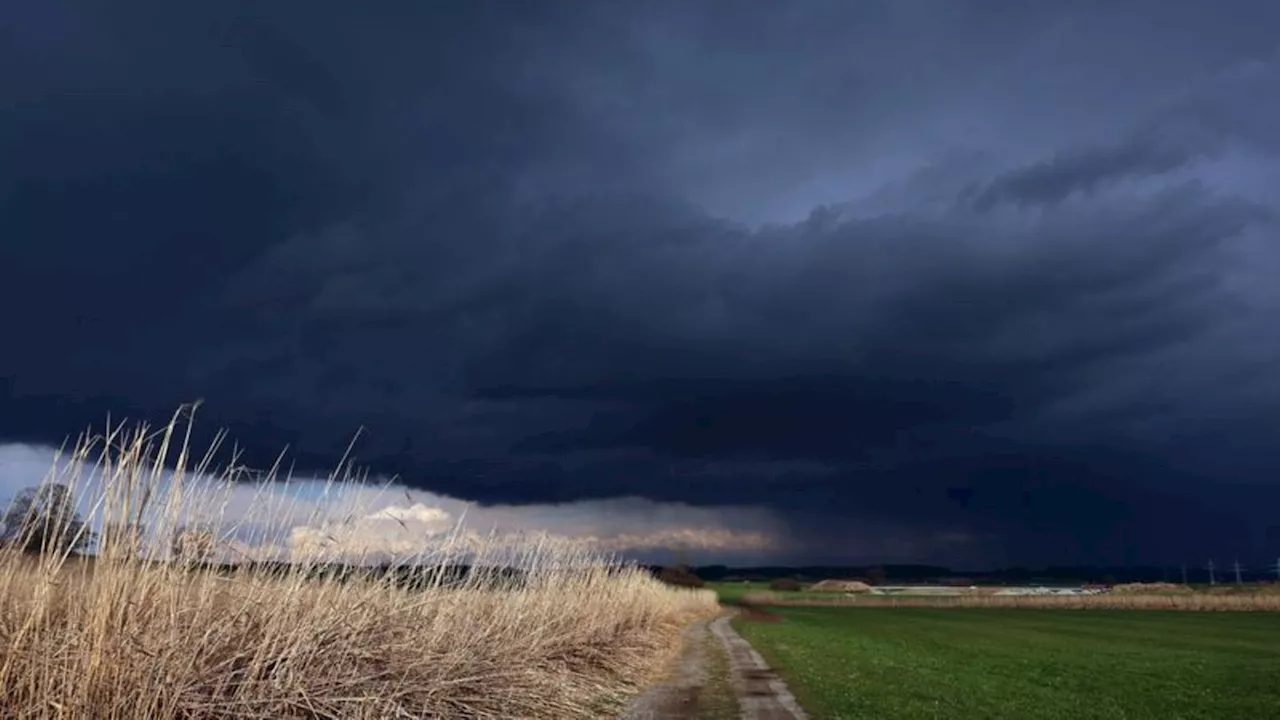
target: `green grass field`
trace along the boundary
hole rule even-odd
[[[746,594],[768,591],[769,582],[708,582],[705,587],[716,592],[720,602],[726,604],[737,604]]]
[[[751,581],[753,582],[708,582],[705,587],[716,592],[719,600],[722,604],[739,604],[746,595],[770,592],[769,583],[765,582]],[[794,600],[817,599],[830,599],[840,595],[829,592],[816,592],[791,591],[780,594],[787,599]]]
[[[868,608],[770,608],[782,622],[736,621],[735,626],[785,678],[803,705],[818,719],[1013,718],[1028,720],[1040,718],[1153,718],[1257,719],[1280,716],[1280,613],[1161,613],[1155,612]]]

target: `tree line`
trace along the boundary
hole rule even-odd
[[[140,521],[107,522],[99,531],[94,531],[78,512],[71,488],[61,483],[47,483],[39,486],[26,488],[17,494],[0,517],[0,547],[10,548],[26,554],[86,554],[95,549],[100,556],[116,553],[136,554],[142,546],[145,528]],[[170,553],[173,558],[195,563],[209,562],[216,552],[216,537],[211,530],[195,527],[179,527],[174,530],[170,539]]]

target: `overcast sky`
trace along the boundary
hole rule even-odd
[[[229,429],[253,462],[270,463],[287,444],[301,471],[324,475],[362,427],[356,459],[411,493],[405,508],[494,507],[492,518],[646,545],[692,530],[711,532],[695,560],[920,561],[961,564],[1273,562],[1280,553],[1280,247],[1280,4],[1263,0],[671,2],[402,2],[371,8],[344,2],[74,2],[0,7],[0,490],[19,488],[50,446],[110,415],[165,420],[179,403],[204,398],[198,426]]]

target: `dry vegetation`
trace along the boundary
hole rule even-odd
[[[94,562],[54,551],[37,558],[11,551],[0,552],[0,718],[407,718],[440,717],[596,718],[610,715],[678,651],[681,631],[693,618],[716,612],[714,593],[663,586],[641,570],[610,565],[579,551],[547,545],[526,547],[514,557],[525,578],[516,588],[498,589],[481,580],[411,590],[377,577],[342,582],[314,578],[303,564],[217,572],[147,555],[166,545],[162,537],[150,547],[112,547]],[[105,489],[91,514],[99,519],[142,518],[146,501],[162,512],[147,511],[153,538],[160,527],[179,525],[181,474],[171,483],[155,459],[168,451],[174,428],[158,434],[115,432],[79,447],[64,470],[102,484]],[[485,553],[469,549],[468,560],[481,565]],[[184,448],[176,456],[186,466]]]
[[[1110,592],[1124,594],[1154,594],[1187,593],[1193,592],[1192,588],[1186,585],[1165,582],[1153,583],[1136,582],[1117,584],[1111,587]]]

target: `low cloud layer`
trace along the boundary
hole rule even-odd
[[[1027,2],[997,14],[985,3],[812,3],[744,9],[716,3],[650,3],[634,8],[476,3],[462,10],[417,6],[389,22],[323,2],[298,13],[231,3],[204,9],[153,7],[146,23],[91,3],[3,12],[6,65],[45,68],[4,81],[15,110],[0,121],[0,236],[17,239],[0,247],[0,316],[12,341],[0,361],[0,433],[17,441],[52,444],[111,413],[162,419],[178,404],[204,397],[200,425],[227,428],[255,462],[268,465],[286,445],[309,472],[333,468],[360,426],[357,460],[417,491],[540,515],[546,508],[679,507],[689,523],[581,530],[577,535],[667,544],[695,525],[709,548],[726,541],[768,555],[751,532],[783,539],[778,555],[835,560],[875,554],[953,563],[1184,562],[1217,552],[1270,558],[1280,533],[1267,509],[1280,499],[1274,432],[1280,417],[1277,224],[1280,148],[1275,3],[1132,2],[1085,6]],[[723,538],[709,518],[749,506],[779,524],[727,521]]]
[[[333,483],[323,478],[290,478],[267,482],[226,484],[214,475],[183,475],[182,498],[171,505],[172,474],[166,472],[158,480],[149,515],[147,541],[167,549],[167,538],[155,537],[158,527],[207,529],[218,537],[217,554],[223,559],[324,559],[370,562],[401,562],[448,553],[482,553],[489,557],[506,557],[502,553],[523,552],[539,544],[597,555],[649,562],[758,562],[793,551],[770,512],[741,506],[708,509],[629,498],[550,505],[484,506],[383,481]],[[119,511],[102,509],[107,475],[96,462],[96,452],[83,456],[38,446],[2,444],[0,448],[0,506],[4,506],[24,489],[49,481],[72,485],[80,511],[98,532],[105,516]]]

